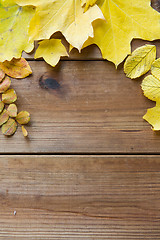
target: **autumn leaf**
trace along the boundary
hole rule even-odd
[[[16,121],[20,124],[27,124],[30,120],[30,114],[26,111],[22,111],[19,113],[18,114],[16,118]]]
[[[8,104],[10,104],[16,101],[17,100],[17,96],[15,90],[14,89],[10,89],[8,90],[4,93],[2,95],[2,99],[3,103]]]
[[[94,43],[99,47],[102,53],[103,58],[113,62],[117,67],[131,51],[130,43],[133,38],[138,38],[146,40],[152,40],[160,38],[160,14],[153,9],[150,5],[150,0],[129,1],[127,0],[119,1],[121,0],[101,0],[96,3],[101,9],[106,21],[98,20],[93,23],[94,29],[94,38],[92,39],[90,38],[84,45],[84,47]]]
[[[24,126],[22,126],[22,132],[24,137],[27,137],[28,135],[28,133]]]
[[[13,1],[4,0],[0,2],[0,61],[3,62],[6,60],[10,61],[13,57],[18,58],[20,58],[23,50],[27,52],[29,52],[33,49],[34,45],[33,46],[33,41],[29,41],[28,29],[29,29],[30,22],[33,16],[35,11],[33,7],[29,6],[21,7],[14,3]]]
[[[10,118],[4,125],[3,123],[2,129],[2,133],[7,136],[10,136],[14,134],[17,128],[17,124],[15,120]]]
[[[144,46],[137,48],[126,60],[124,66],[124,71],[126,74],[126,76],[132,79],[138,78],[150,70],[152,64],[156,57],[156,47],[153,45],[144,45]]]
[[[157,59],[153,62],[153,63],[151,67],[151,72],[153,76],[159,79],[160,79],[160,58],[159,58]]]
[[[153,101],[156,101],[156,107],[152,108],[147,110],[147,113],[143,116],[143,120],[144,119],[150,123],[153,127],[153,130],[160,130],[160,79],[157,78],[152,75],[148,75],[147,78],[146,76],[142,82],[141,86],[145,96],[149,99]]]
[[[84,13],[81,5],[80,0],[51,0],[53,1],[48,1],[38,6],[37,6],[35,14],[31,21],[30,28],[29,32],[32,38],[33,39],[38,40],[45,39],[49,39],[52,34],[59,31],[64,35],[66,39],[72,46],[76,48],[80,51],[84,43],[89,37],[93,37],[93,29],[92,24],[94,20],[99,19],[105,19],[101,11],[97,5],[90,7],[88,11]]]
[[[31,74],[32,72],[32,71],[28,63],[24,58],[16,59],[15,58],[10,61],[6,61],[2,63],[0,63],[0,68],[9,76],[13,78],[24,78]]]
[[[159,131],[160,129],[160,102],[156,102],[156,106],[147,110],[147,112],[143,117],[144,121],[145,120],[153,126],[152,130],[157,131]]]
[[[17,106],[14,104],[10,104],[7,109],[7,112],[10,117],[16,117],[17,115]]]
[[[61,42],[61,40],[57,39],[51,39],[49,40],[44,40],[39,43],[39,46],[35,54],[35,58],[38,58],[43,57],[45,61],[49,64],[54,67],[59,61],[61,56],[68,56],[68,54],[64,46]]]
[[[2,113],[0,115],[0,126],[1,126],[8,121],[9,117],[8,113],[7,112],[5,108]]]
[[[4,108],[4,104],[1,100],[0,102],[0,114],[3,110]]]
[[[3,70],[0,69],[0,82],[4,79],[5,75],[5,72],[4,74]]]
[[[11,81],[9,77],[5,77],[4,79],[0,84],[0,93],[2,93],[6,91],[10,86],[11,85]]]

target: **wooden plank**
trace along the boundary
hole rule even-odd
[[[66,61],[61,63],[58,67],[54,69],[42,61],[37,62],[31,61],[30,63],[33,70],[32,76],[23,80],[13,80],[12,86],[17,91],[18,97],[17,103],[19,110],[28,110],[31,114],[31,122],[28,127],[29,134],[29,138],[25,139],[21,133],[20,127],[17,132],[12,138],[7,138],[0,133],[0,153],[80,153],[86,152],[103,153],[153,153],[160,153],[160,138],[159,134],[152,131],[149,125],[141,118],[145,113],[147,108],[154,106],[154,103],[143,96],[140,86],[141,81],[130,80],[126,78],[123,72],[122,66],[116,71],[114,65],[108,62],[94,61]]]
[[[121,239],[133,240],[138,239],[151,240],[160,239],[160,203],[159,199],[160,185],[160,156],[66,156],[0,156],[0,164],[1,168],[0,175],[0,239],[51,239],[77,240],[81,239],[88,240],[108,239],[113,240]]]

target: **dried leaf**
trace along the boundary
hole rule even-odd
[[[19,113],[18,114],[16,118],[17,122],[20,124],[27,124],[30,120],[30,114],[26,111],[22,111]]]
[[[15,90],[14,89],[10,89],[8,90],[4,93],[2,95],[2,99],[3,103],[8,104],[10,104],[16,101],[17,100],[17,96]]]
[[[17,106],[14,104],[10,104],[7,109],[7,112],[10,117],[16,117],[17,115]]]
[[[132,39],[137,38],[151,41],[160,38],[160,14],[151,7],[151,0],[132,0],[100,0],[96,3],[101,9],[106,21],[97,20],[93,23],[94,31],[94,37],[88,39],[84,46],[85,47],[92,44],[97,44],[100,49],[102,53],[103,58],[113,62],[117,67],[131,51],[130,42],[131,44]]]
[[[139,77],[144,74],[150,70],[151,66],[154,61],[156,57],[156,46],[152,45],[146,45],[136,49],[126,60],[124,66],[124,71],[126,74],[126,76],[132,79]]]
[[[52,39],[48,40],[44,40],[39,43],[39,46],[35,54],[35,58],[38,58],[43,57],[45,61],[49,64],[54,67],[59,61],[61,56],[68,56],[68,54],[65,47],[64,46],[61,42],[61,40],[57,39]]]
[[[1,100],[0,102],[0,114],[3,110],[4,108],[4,104]]]
[[[9,76],[13,78],[18,78],[16,79],[24,78],[31,74],[32,72],[32,71],[28,63],[24,58],[16,59],[15,58],[13,59],[9,62],[10,61],[6,61],[2,63],[0,63],[0,68]]]
[[[145,120],[152,125],[153,128],[151,128],[155,131],[159,131],[160,129],[160,102],[156,102],[156,106],[147,110],[147,112],[143,117],[144,121]]]
[[[27,137],[28,135],[28,133],[24,126],[22,126],[22,132],[24,137]]]
[[[31,21],[30,28],[29,32],[32,38],[36,40],[49,39],[54,32],[60,31],[64,35],[66,39],[69,43],[80,51],[84,43],[89,37],[93,37],[94,35],[92,24],[96,19],[105,19],[101,11],[97,5],[90,7],[88,11],[84,13],[80,1],[66,0],[51,0],[49,1],[44,1],[36,8],[36,12],[34,16]],[[26,0],[21,1],[25,4]]]
[[[29,40],[28,30],[29,28],[30,22],[35,12],[35,10],[32,6],[21,7],[15,4],[14,1],[8,0],[4,0],[0,1],[0,61],[3,62],[6,60],[10,61],[13,57],[18,58],[20,58],[23,50],[27,52],[33,51],[32,50],[34,46],[33,41]]]
[[[8,113],[7,112],[5,108],[2,113],[0,115],[0,126],[1,126],[8,121],[9,117]]]
[[[2,82],[1,84],[0,82],[0,93],[2,93],[6,91],[10,86],[11,85],[11,81],[9,77],[5,77],[3,81]]]
[[[0,82],[4,79],[5,75],[4,71],[0,69]]]
[[[145,96],[149,99],[153,101],[160,101],[160,80],[156,78],[152,75],[148,75],[147,78],[146,76],[142,82],[141,86]]]
[[[12,135],[16,132],[17,126],[17,124],[15,120],[10,118],[2,127],[2,133],[7,136],[11,136]]]
[[[160,58],[158,58],[158,59],[154,61],[151,67],[151,72],[153,76],[159,79],[160,79]]]

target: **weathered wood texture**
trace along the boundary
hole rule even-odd
[[[147,108],[154,106],[154,103],[143,96],[140,86],[141,81],[131,80],[126,78],[123,72],[122,66],[116,70],[113,64],[105,61],[64,61],[55,69],[51,67],[42,61],[31,61],[30,64],[33,70],[33,75],[23,80],[13,80],[12,85],[18,93],[18,102],[19,110],[28,110],[31,114],[31,122],[28,128],[29,132],[29,138],[25,139],[21,133],[21,128],[12,138],[7,138],[1,134],[0,137],[0,153],[75,153],[91,152],[98,153],[149,153],[153,152],[160,153],[160,138],[159,134],[152,131],[148,123],[141,118],[145,113]]]
[[[121,239],[133,240],[138,239],[150,240],[160,239],[160,203],[159,199],[160,185],[160,157],[158,156],[98,156],[40,156],[0,156],[0,167],[1,165],[0,177],[0,239],[51,239],[58,239],[73,240],[85,239],[89,240],[106,239],[114,240]]]

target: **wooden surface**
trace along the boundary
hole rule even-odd
[[[159,198],[160,186],[159,182],[160,176],[160,156],[86,156],[81,156],[0,156],[0,163],[1,168],[0,175],[1,189],[0,202],[0,239],[57,239],[77,240],[82,239],[88,240],[107,239],[113,240],[122,239],[132,240],[139,239],[159,240],[160,235],[160,209]]]
[[[144,97],[141,90],[140,85],[142,78],[138,80],[130,80],[123,74],[123,63],[116,69],[112,63],[102,60],[99,49],[94,45],[83,50],[80,56],[76,50],[71,51],[70,59],[64,58],[54,70],[41,60],[35,61],[33,57],[34,53],[24,56],[28,59],[33,71],[33,75],[23,80],[13,80],[12,85],[18,96],[17,103],[19,110],[28,110],[31,114],[31,121],[27,128],[29,135],[28,139],[23,138],[20,127],[14,136],[9,138],[0,135],[0,240],[22,240],[26,239],[33,240],[82,240],[101,240],[105,239],[114,240],[160,240],[160,133],[153,132],[149,124],[142,119],[147,109],[156,105]],[[132,50],[148,41],[134,40],[132,44]],[[159,41],[154,41],[157,47],[157,57],[160,57]],[[157,8],[157,1],[153,0],[152,5]]]

